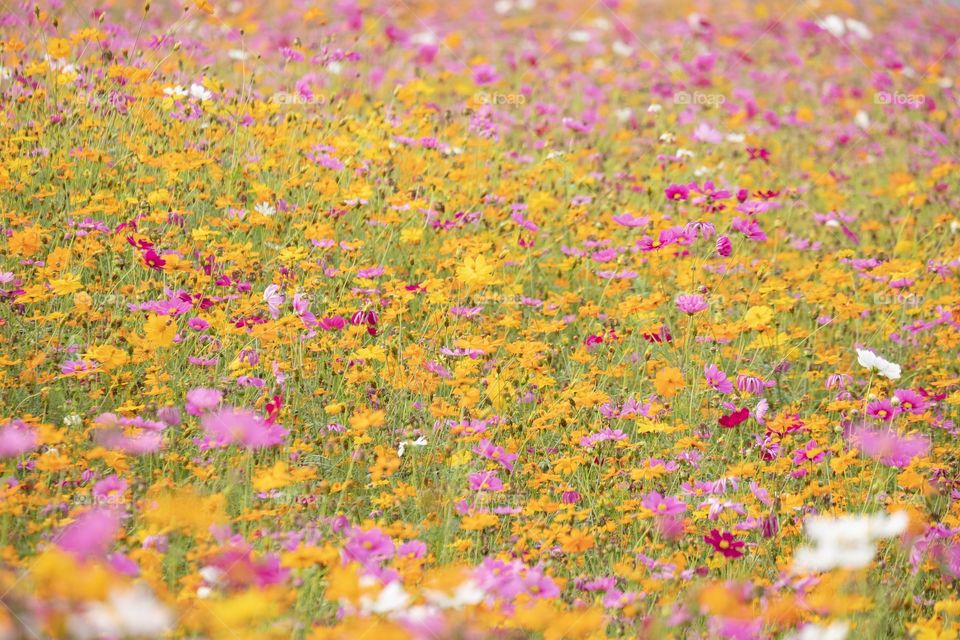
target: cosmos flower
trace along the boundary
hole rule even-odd
[[[38,446],[38,438],[35,430],[25,423],[19,420],[15,420],[0,428],[0,458],[16,457],[33,450]]]
[[[703,536],[704,541],[711,545],[716,552],[728,558],[740,558],[745,554],[741,551],[745,547],[745,542],[738,540],[729,532],[721,532],[716,529],[712,529],[708,535]]]
[[[708,383],[711,387],[724,394],[732,393],[734,389],[733,385],[729,380],[724,372],[718,368],[715,364],[710,364],[704,366],[704,374]]]
[[[705,299],[701,296],[697,295],[688,295],[684,294],[677,297],[675,302],[678,309],[684,313],[692,315],[704,310],[709,306]]]
[[[287,431],[279,425],[268,422],[258,415],[247,409],[227,407],[216,411],[204,414],[201,421],[204,432],[211,445],[218,446],[239,445],[246,448],[255,449],[269,447],[281,444]]]
[[[877,460],[886,465],[898,468],[906,468],[915,457],[926,455],[929,451],[931,444],[929,438],[923,434],[907,435],[902,435],[890,428],[873,429],[866,426],[861,426],[852,429],[849,434],[850,444],[859,449],[866,455]]]
[[[867,369],[878,372],[882,376],[893,380],[901,378],[901,366],[890,362],[868,350],[856,348],[859,364]]]
[[[879,513],[872,515],[846,515],[837,517],[821,516],[808,517],[804,526],[807,535],[817,543],[815,547],[801,547],[796,550],[794,556],[794,570],[802,572],[828,571],[835,568],[860,569],[869,565],[873,560],[876,550],[876,541],[898,536],[906,530],[908,519],[906,512],[899,511],[893,514]]]

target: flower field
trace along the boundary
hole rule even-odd
[[[0,583],[0,638],[386,639],[585,638],[957,640],[960,635],[960,147],[960,5],[939,2],[549,0],[123,1],[0,2]]]

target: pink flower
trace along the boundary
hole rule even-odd
[[[725,373],[713,364],[704,366],[704,371],[708,384],[713,388],[725,394],[733,393],[733,384],[730,382]]]
[[[214,413],[209,413],[204,416],[201,423],[206,435],[212,446],[225,446],[236,444],[251,449],[263,448],[281,444],[287,431],[279,425],[268,422],[252,411],[240,408],[226,407]]]
[[[484,458],[495,461],[502,465],[508,471],[512,472],[514,467],[513,463],[518,458],[517,454],[507,453],[502,447],[496,446],[488,439],[482,439],[472,451]]]
[[[492,65],[488,64],[481,64],[473,67],[473,79],[476,84],[481,86],[494,83],[499,79],[496,72],[496,68]]]
[[[722,257],[729,257],[732,252],[732,244],[728,236],[722,235],[718,237],[716,244],[716,252]]]
[[[281,314],[280,306],[282,305],[285,299],[284,295],[280,291],[280,285],[272,284],[265,288],[263,296],[265,302],[267,303],[270,314],[273,319],[277,319]]]
[[[375,563],[388,559],[394,555],[395,548],[393,540],[379,529],[374,528],[368,531],[354,529],[349,535],[348,540],[343,549],[343,554],[348,561],[356,561],[364,565]]]
[[[16,457],[34,449],[38,446],[37,437],[35,430],[25,423],[19,420],[14,420],[0,430],[0,458]]]
[[[469,476],[468,480],[471,491],[500,491],[505,487],[497,475],[497,471],[482,471]]]
[[[117,533],[120,525],[120,518],[118,513],[112,509],[106,508],[95,508],[84,512],[75,518],[73,522],[66,526],[56,539],[56,545],[81,560],[104,556]]]
[[[899,402],[899,408],[904,411],[916,415],[924,413],[929,405],[929,403],[921,394],[909,389],[899,389],[894,392],[895,397]]]
[[[687,509],[687,505],[676,498],[672,496],[664,496],[656,491],[650,491],[643,499],[641,505],[654,512],[655,516],[675,516],[683,512]]]
[[[869,403],[866,408],[866,414],[875,419],[885,422],[890,422],[900,413],[899,409],[892,404],[889,399],[881,399]]]
[[[877,460],[886,465],[899,468],[906,468],[914,457],[925,455],[930,449],[931,444],[929,438],[923,435],[915,435],[901,436],[891,428],[872,429],[862,426],[853,430],[850,435],[851,444],[861,450],[866,455]]]
[[[206,388],[194,388],[187,393],[185,409],[190,415],[199,416],[204,413],[219,407],[222,400],[222,393],[217,390]]]
[[[706,309],[709,305],[703,297],[698,295],[692,295],[684,294],[677,297],[675,303],[679,310],[689,315],[692,315]]]
[[[815,440],[810,439],[803,448],[798,450],[794,453],[793,462],[797,465],[807,462],[820,462],[826,457],[826,453],[824,449],[817,444]]]

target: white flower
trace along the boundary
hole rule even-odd
[[[113,590],[105,602],[95,601],[89,602],[81,613],[70,618],[67,623],[72,637],[83,639],[109,637],[157,638],[164,636],[172,627],[174,618],[168,608],[158,601],[146,586],[139,584],[122,591]]]
[[[267,202],[260,202],[255,207],[255,211],[265,216],[271,216],[275,214],[276,210],[274,206]]]
[[[828,571],[835,568],[858,569],[868,567],[873,560],[876,550],[876,541],[895,537],[905,532],[908,522],[908,515],[903,511],[892,514],[880,513],[869,515],[845,515],[837,517],[821,516],[808,517],[804,524],[806,534],[816,542],[816,547],[802,547],[797,549],[794,556],[794,569],[801,572],[811,572]]]
[[[372,599],[368,596],[362,596],[360,600],[361,610],[366,613],[384,614],[400,610],[405,608],[411,600],[411,596],[405,591],[399,582],[395,581],[385,586],[380,592],[376,599]]]
[[[901,378],[901,369],[900,365],[894,364],[866,349],[856,349],[859,364],[864,367],[873,370],[877,370],[879,374],[891,380],[895,380]]]
[[[854,120],[855,124],[860,128],[864,130],[869,129],[870,125],[870,119],[868,114],[864,110],[859,110],[856,114]]]
[[[185,97],[188,93],[186,89],[179,85],[174,85],[163,89],[164,94],[170,97],[177,98],[181,98]]]
[[[846,33],[846,26],[843,19],[836,15],[831,14],[816,23],[820,28],[825,30],[838,39]]]
[[[872,38],[872,33],[868,27],[863,23],[851,18],[846,18],[845,24],[848,31],[856,35],[862,39],[868,40]]]
[[[429,589],[425,589],[423,594],[427,601],[443,609],[454,609],[477,604],[481,602],[486,595],[485,591],[478,586],[473,580],[469,579],[457,586],[455,592],[451,595],[440,591]]]
[[[848,633],[849,625],[845,620],[832,623],[825,627],[815,624],[807,624],[796,634],[790,636],[790,640],[844,640]]]
[[[213,94],[200,84],[193,83],[195,84],[191,84],[189,92],[191,97],[203,101],[207,101],[211,99]]]
[[[618,40],[613,43],[611,47],[613,52],[618,55],[624,57],[630,56],[633,52],[633,48],[621,41]]]
[[[402,457],[404,454],[406,446],[410,446],[421,447],[426,446],[428,442],[425,437],[421,435],[416,440],[412,441],[402,441],[399,445],[397,452],[398,453],[398,457]]]

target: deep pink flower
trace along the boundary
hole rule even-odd
[[[722,257],[729,257],[732,252],[732,244],[730,238],[724,234],[718,237],[716,244],[716,252]]]
[[[738,558],[744,555],[740,550],[745,546],[745,542],[737,540],[730,532],[721,532],[716,529],[712,529],[709,535],[704,536],[704,541],[711,545],[715,551],[720,553],[728,558]]]
[[[744,407],[729,414],[721,416],[718,420],[721,427],[728,428],[733,428],[744,422],[749,418],[750,414],[749,408]]]
[[[670,184],[665,191],[665,195],[668,200],[676,202],[686,200],[689,196],[690,190],[688,186],[680,184]]]

